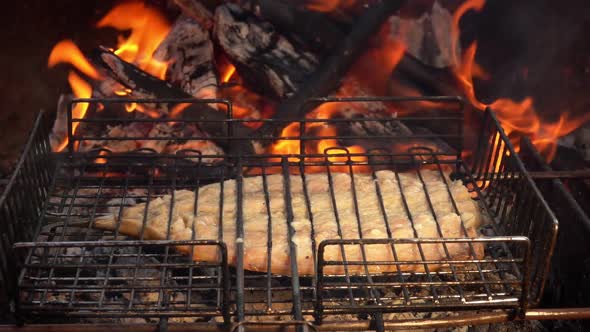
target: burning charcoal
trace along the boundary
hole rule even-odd
[[[269,94],[281,98],[289,97],[305,83],[318,66],[318,60],[316,56],[295,46],[286,38],[278,33],[270,23],[263,21],[233,4],[225,4],[217,8],[215,18],[216,23],[214,31],[215,38],[229,57],[248,86],[264,94]]]
[[[208,31],[205,30],[195,21],[191,17],[181,16],[177,20],[169,34],[154,53],[154,58],[163,62],[169,63],[166,73],[166,80],[179,87],[185,92],[196,98],[207,99],[212,99],[217,97],[217,90],[218,82],[216,74],[213,53],[213,44],[210,39]]]

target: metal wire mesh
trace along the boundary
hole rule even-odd
[[[220,102],[229,111],[218,139],[235,142],[250,140],[299,143],[297,152],[287,155],[208,155],[194,149],[180,149],[171,153],[160,153],[154,148],[129,151],[115,151],[105,148],[82,151],[82,147],[99,140],[106,148],[109,142],[178,142],[205,141],[212,138],[193,135],[125,135],[107,138],[96,133],[102,127],[136,123],[155,124],[162,123],[183,128],[197,125],[203,120],[186,118],[142,119],[101,118],[71,119],[71,123],[80,123],[76,134],[70,131],[68,152],[57,154],[55,166],[42,171],[53,183],[39,186],[50,192],[46,200],[34,203],[35,208],[44,207],[38,222],[39,228],[27,238],[12,241],[23,255],[18,290],[18,311],[25,316],[42,315],[88,317],[220,317],[227,323],[234,317],[239,323],[260,315],[287,316],[295,321],[314,320],[319,323],[339,315],[367,315],[382,322],[384,314],[409,311],[449,311],[475,309],[501,309],[521,310],[540,296],[557,228],[556,220],[522,166],[491,112],[485,114],[479,149],[467,161],[462,158],[463,117],[461,101],[456,98],[356,98],[352,99],[323,99],[310,101],[316,103],[360,103],[385,102],[398,105],[429,102],[444,105],[445,112],[432,116],[298,120],[298,135],[278,137],[244,137],[230,130],[233,124],[249,121],[231,119],[231,102]],[[281,244],[273,243],[273,218],[270,209],[259,223],[267,224],[267,272],[250,272],[245,267],[243,201],[245,179],[254,175],[263,177],[263,200],[271,200],[267,182],[271,174],[282,174],[284,190],[284,211],[288,226],[295,219],[289,187],[291,181],[317,173],[327,174],[329,196],[335,207],[338,203],[330,174],[345,173],[351,178],[354,209],[348,212],[357,223],[359,238],[348,240],[338,228],[336,238],[318,241],[314,237],[314,216],[310,207],[310,196],[304,188],[305,205],[312,225],[311,238],[315,271],[312,275],[299,275],[296,256],[299,252],[293,227],[286,227],[290,276],[271,274],[273,252]],[[384,239],[363,238],[363,223],[358,212],[366,208],[357,202],[354,177],[361,173],[375,178],[380,169],[410,173],[422,182],[427,208],[436,216],[424,179],[426,172],[462,180],[491,221],[482,231],[485,237],[472,239],[462,224],[462,238],[445,239],[438,221],[438,238],[419,238],[410,211],[406,211],[414,228],[415,238],[400,238],[389,228]],[[214,238],[177,241],[170,238],[171,214],[168,219],[167,238],[159,241],[149,239],[146,232],[147,214],[137,238],[129,238],[118,228],[113,231],[96,230],[92,223],[105,212],[121,211],[140,202],[149,202],[165,194],[171,195],[169,204],[174,207],[175,191],[188,190],[196,193],[205,184],[218,183],[220,188],[219,205],[224,206],[224,180],[235,180],[236,212],[233,218],[219,214],[220,224],[235,223],[235,236],[229,236],[219,227]],[[444,127],[444,134],[431,131],[418,135],[396,131],[378,135],[320,134],[312,129],[324,126],[343,128],[355,126],[368,127],[377,124],[390,128],[423,126]],[[214,262],[193,262],[192,253],[214,247],[219,259]],[[376,246],[392,251],[393,260],[373,261],[365,252]],[[397,256],[397,246],[416,247],[421,259],[407,260]],[[421,253],[430,246],[440,246],[447,255],[441,259],[429,259]],[[449,248],[458,245],[467,246],[470,254],[460,259],[449,254]],[[313,152],[321,140],[334,140],[342,146]],[[327,259],[324,254],[328,247],[338,247],[341,253],[339,260]],[[387,218],[379,184],[375,182],[378,210]],[[357,246],[362,254],[360,260],[347,260],[346,251]],[[79,100],[94,105],[122,102],[122,100]],[[393,266],[392,272],[378,273],[370,266]],[[345,271],[336,275],[323,272],[338,265]],[[370,147],[359,153],[349,150],[352,144]],[[226,253],[229,243],[237,248],[235,259]],[[476,246],[485,246],[485,255],[479,258],[475,251]],[[451,203],[455,212],[460,213],[446,182]],[[407,198],[400,189],[402,205],[408,210]],[[26,172],[31,179],[39,176],[34,169]],[[189,248],[191,255],[178,251],[179,246]],[[360,266],[359,273],[348,273],[353,266]],[[220,101],[190,101],[194,103],[212,103]],[[194,205],[196,210],[199,200],[196,194]],[[403,266],[419,266],[410,271]]]

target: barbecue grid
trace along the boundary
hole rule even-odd
[[[16,305],[17,313],[24,319],[47,316],[114,318],[119,317],[149,317],[176,322],[206,322],[213,318],[225,323],[247,321],[259,316],[285,316],[288,320],[322,322],[354,316],[374,320],[377,327],[400,312],[506,309],[519,313],[539,301],[556,237],[557,222],[519,160],[491,111],[485,111],[478,148],[469,158],[462,158],[463,116],[461,99],[448,97],[426,98],[357,98],[312,100],[316,103],[386,102],[398,105],[428,102],[437,103],[453,111],[435,116],[410,116],[382,119],[339,119],[299,120],[300,135],[278,139],[302,141],[299,153],[287,156],[255,155],[208,156],[192,149],[164,155],[146,149],[125,153],[105,151],[76,152],[76,146],[88,141],[105,140],[102,136],[69,133],[69,152],[51,154],[44,134],[34,133],[24,158],[34,164],[15,175],[40,187],[39,197],[29,202],[21,193],[19,204],[31,204],[19,210],[3,203],[3,224],[20,228],[38,219],[38,230],[25,229],[25,237],[4,239],[5,253],[13,252],[9,244],[15,243],[20,272]],[[453,169],[453,176],[462,180],[473,193],[492,222],[483,229],[484,239],[332,239],[318,245],[316,274],[310,277],[298,276],[295,258],[291,260],[292,277],[245,271],[243,264],[243,243],[237,244],[238,259],[236,268],[230,268],[221,231],[219,237],[210,241],[152,241],[128,238],[116,232],[94,230],[88,222],[106,210],[144,201],[181,189],[195,190],[205,184],[236,178],[239,203],[244,176],[282,173],[286,180],[292,173],[303,177],[313,168],[328,173],[345,171],[353,177],[357,170],[389,169],[416,172],[420,178],[424,169]],[[331,149],[321,154],[309,153],[305,147],[322,139],[373,141],[379,146],[384,140],[404,142],[417,137],[391,136],[355,137],[351,135],[320,137],[307,133],[307,128],[316,124],[339,125],[353,123],[362,125],[403,123],[408,126],[433,123],[450,128],[445,134],[422,134],[418,138],[431,141],[442,140],[454,147],[453,151],[435,151],[430,147],[411,147],[400,153],[378,148],[359,154],[349,152],[346,147]],[[486,244],[485,259],[402,262],[345,261],[326,261],[322,255],[327,246],[366,246],[377,244],[415,243],[419,246],[435,243]],[[424,265],[424,272],[379,274],[366,272],[360,275],[323,275],[322,270],[327,265],[399,265],[403,263]],[[70,107],[70,129],[75,122],[88,127],[132,122],[194,124],[202,119],[169,119],[73,118]],[[174,245],[204,245],[218,249],[220,260],[214,263],[195,262],[174,249]],[[248,121],[231,119],[231,103],[226,101],[158,100],[157,103],[215,103],[228,108],[228,119],[221,124],[227,129],[220,138],[232,143],[252,138],[236,136],[231,124]],[[126,102],[130,100],[91,99],[74,101],[93,105]],[[178,137],[118,137],[111,140],[170,140]],[[243,222],[240,215],[241,204],[237,204],[237,238],[243,238]],[[448,268],[438,272],[429,272],[434,264],[446,264]],[[14,184],[6,193],[8,201],[20,188]],[[5,268],[2,280],[15,280]],[[256,137],[259,141],[274,140],[278,137]],[[32,217],[21,219],[28,207]],[[296,254],[294,243],[290,241],[291,256]],[[182,137],[186,141],[204,139],[200,137]]]

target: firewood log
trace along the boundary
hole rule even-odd
[[[341,39],[345,37],[347,33],[350,29],[350,25],[336,22],[327,14],[306,9],[304,6],[297,6],[293,1],[285,0],[238,0],[237,3],[243,8],[253,13],[261,19],[269,22],[282,34],[288,37],[299,45],[303,45],[318,54],[327,54],[337,46]]]
[[[213,44],[210,39],[209,33],[200,26],[196,21],[189,17],[182,16],[177,19],[168,35],[154,53],[154,58],[163,62],[169,63],[166,73],[166,80],[190,95],[196,98],[206,99],[217,98],[217,93],[218,81],[215,69],[213,50]]]
[[[297,47],[277,31],[271,23],[262,20],[234,4],[225,4],[217,8],[215,18],[214,37],[235,66],[240,76],[248,87],[261,94],[278,98],[287,98],[296,93],[302,85],[307,84],[318,65],[318,58],[313,54]]]

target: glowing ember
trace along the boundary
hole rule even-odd
[[[137,103],[128,103],[130,104],[125,104],[125,108],[127,112],[131,113],[131,112],[135,111],[135,110],[137,107]]]
[[[225,74],[223,74],[221,82],[224,83],[225,83],[229,82],[231,78],[234,74],[236,71],[236,70],[235,66],[231,65],[229,65]]]
[[[306,6],[308,9],[323,12],[331,12],[337,9],[342,8],[349,8],[354,6],[357,2],[357,0],[309,0]]]

